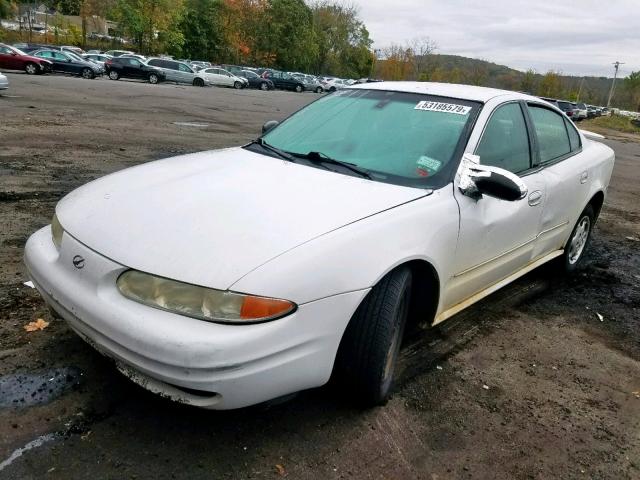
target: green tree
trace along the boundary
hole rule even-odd
[[[192,59],[211,60],[219,59],[223,54],[225,42],[221,26],[221,11],[224,7],[221,0],[186,0],[185,9],[179,23],[179,28],[183,36],[184,41],[182,48],[184,55]]]
[[[174,54],[179,54],[183,38],[178,29],[180,16],[183,12],[183,0],[118,0],[113,9],[113,13],[123,33],[131,37],[138,46],[139,50],[146,55],[170,49]]]
[[[560,76],[557,72],[549,71],[543,77],[538,87],[538,93],[540,96],[551,97],[558,97],[562,96],[562,88]]]
[[[318,54],[318,47],[312,21],[312,12],[303,0],[269,0],[264,27],[263,39],[267,50],[275,56],[275,62],[278,67],[291,70],[309,70],[315,62]]]
[[[530,93],[534,93],[536,90],[536,72],[532,69],[528,69],[524,74],[520,83],[520,90],[524,92]]]
[[[370,75],[374,60],[374,56],[370,50],[372,42],[369,33],[364,24],[358,17],[357,9],[332,0],[318,0],[311,6],[313,18],[313,26],[317,47],[317,54],[312,70],[316,73],[326,73],[339,76],[356,78]]]
[[[17,4],[12,0],[0,0],[0,18],[7,18],[15,14],[17,10]]]
[[[623,80],[623,85],[624,89],[627,93],[629,95],[631,108],[636,111],[640,111],[640,71],[633,72]]]

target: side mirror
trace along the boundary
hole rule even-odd
[[[17,52],[11,51],[11,55],[13,56],[17,56],[18,55]]]
[[[504,169],[498,167],[483,165],[479,164],[479,156],[465,154],[461,166],[459,183],[459,187],[463,194],[477,199],[485,195],[508,201],[514,201],[522,199],[527,195],[528,189],[522,180],[516,175]]]
[[[263,135],[267,133],[274,128],[279,124],[279,122],[275,120],[270,120],[272,121],[268,121],[263,125],[262,129],[262,133]]]

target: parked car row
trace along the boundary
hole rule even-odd
[[[552,98],[541,97],[541,99],[546,101],[561,109],[566,115],[574,121],[578,121],[594,117],[611,115],[609,109],[605,107],[589,105],[582,103],[556,99]]]

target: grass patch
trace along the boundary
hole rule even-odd
[[[579,127],[580,128],[587,130],[594,127],[606,128],[607,129],[614,130],[626,133],[631,133],[640,134],[640,127],[631,123],[631,118],[612,114],[611,116],[599,117],[580,122]]]

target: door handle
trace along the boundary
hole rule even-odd
[[[588,176],[589,176],[588,171],[585,171],[581,173],[580,178],[580,183],[583,184],[587,182]]]
[[[528,204],[531,206],[535,206],[540,204],[541,203],[542,195],[541,191],[537,190],[530,193],[528,199]]]

